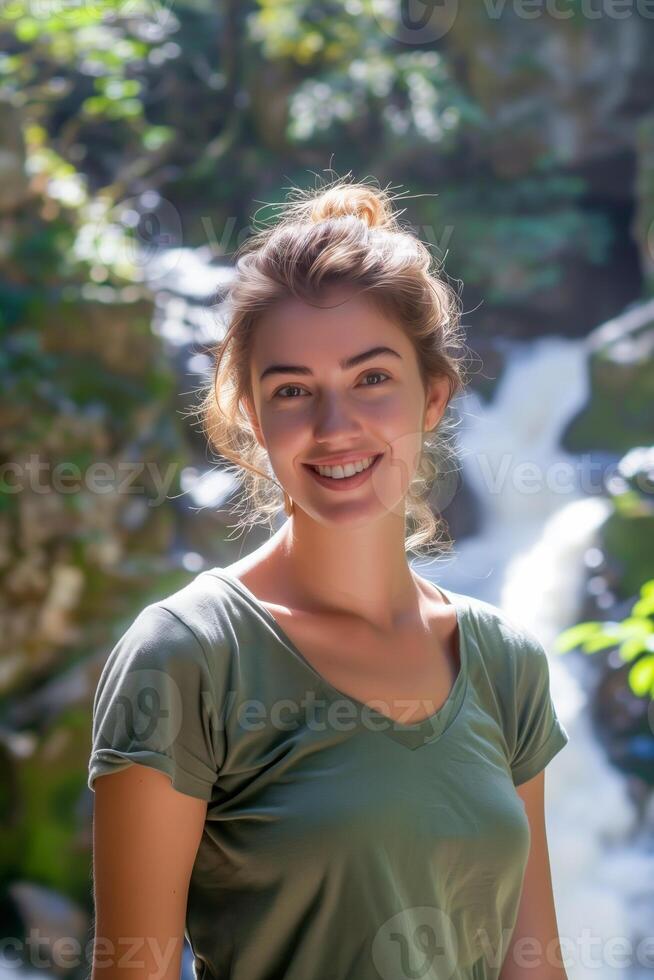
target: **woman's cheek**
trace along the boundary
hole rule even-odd
[[[420,419],[419,406],[407,402],[406,398],[390,394],[385,397],[380,397],[366,407],[366,415],[377,430],[383,429],[388,441],[399,439],[403,441],[408,434],[415,435],[419,431]]]
[[[308,423],[306,411],[295,405],[291,407],[271,408],[262,414],[262,428],[266,437],[266,442],[272,450],[287,445],[289,440],[300,438],[305,431]]]

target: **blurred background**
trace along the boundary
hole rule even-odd
[[[0,15],[0,459],[2,470],[0,501],[0,813],[0,976],[88,978],[92,960],[91,792],[86,785],[94,689],[109,649],[144,605],[176,590],[203,568],[231,563],[266,540],[265,526],[234,534],[238,485],[187,414],[210,368],[209,347],[221,335],[220,294],[232,274],[234,251],[295,185],[305,188],[349,172],[405,193],[403,220],[428,244],[452,281],[460,282],[467,343],[475,355],[468,392],[453,404],[459,464],[435,483],[431,500],[447,521],[454,548],[414,567],[446,587],[496,603],[535,632],[548,650],[553,697],[571,742],[547,767],[547,814],[558,921],[570,978],[651,977],[654,950],[654,4],[621,0],[408,3],[397,0],[124,0],[6,0]]]

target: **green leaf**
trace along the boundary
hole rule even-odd
[[[638,617],[654,616],[654,590],[650,593],[645,595],[634,604],[632,611],[632,613]]]
[[[624,641],[619,648],[619,653],[622,660],[626,662],[630,661],[638,657],[641,653],[646,652],[649,648],[647,644],[642,637],[633,637]]]
[[[621,624],[624,630],[625,634],[633,636],[646,636],[652,632],[652,624],[649,619],[638,616],[631,615],[623,620]]]
[[[30,18],[24,18],[16,24],[15,32],[17,39],[25,43],[29,43],[35,40],[38,36],[40,32],[40,26],[37,20]]]
[[[648,694],[654,698],[654,656],[647,656],[638,661],[630,670],[628,676],[629,683],[632,690],[637,696],[642,697]]]
[[[144,133],[142,137],[142,142],[145,148],[150,151],[154,151],[159,149],[173,138],[174,134],[173,128],[168,126],[150,126]]]
[[[597,652],[615,646],[620,642],[621,636],[621,631],[617,630],[614,632],[610,631],[599,633],[584,642],[583,646],[584,652],[589,653]]]
[[[597,635],[603,624],[595,621],[587,621],[576,625],[565,630],[556,637],[554,643],[554,648],[559,652],[564,653],[580,646],[591,638]]]
[[[106,112],[111,104],[109,99],[104,96],[95,96],[85,99],[81,107],[83,113],[92,116],[96,116]]]

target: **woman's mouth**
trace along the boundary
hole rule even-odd
[[[383,455],[383,452],[374,457],[372,462],[366,468],[349,476],[343,475],[343,467],[334,467],[335,475],[329,476],[320,473],[317,468],[309,464],[302,464],[320,485],[327,487],[334,490],[343,490],[352,489],[362,484],[367,480],[378,465]]]

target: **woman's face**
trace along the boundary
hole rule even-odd
[[[418,465],[424,431],[436,426],[447,404],[448,388],[445,378],[431,384],[429,392],[425,393],[413,345],[401,328],[372,305],[365,296],[334,286],[317,307],[296,299],[286,300],[263,318],[254,331],[251,372],[254,412],[248,412],[258,440],[267,450],[275,476],[297,506],[320,523],[362,523],[382,516],[390,510],[403,515],[405,496]],[[367,472],[345,479],[316,476],[310,464],[344,456],[351,460],[379,456]]]

